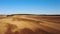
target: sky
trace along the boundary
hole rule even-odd
[[[0,14],[60,14],[60,0],[0,0]]]

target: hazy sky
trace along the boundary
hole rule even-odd
[[[19,14],[17,13],[22,14],[60,14],[60,0],[0,0],[0,14],[16,14],[14,13]]]

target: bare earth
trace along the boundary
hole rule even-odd
[[[0,34],[60,34],[60,16],[41,16],[29,15],[13,15],[15,16],[2,17],[0,15]]]

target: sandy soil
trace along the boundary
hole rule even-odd
[[[0,21],[0,34],[60,34],[60,16],[37,16],[33,15],[35,16],[31,15],[33,16],[29,15],[31,16],[27,15],[14,15],[16,16],[12,16],[4,17],[2,18],[1,16]]]

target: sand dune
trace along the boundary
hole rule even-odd
[[[52,19],[54,18],[53,17],[49,17],[48,18],[41,16],[34,16],[36,15],[33,16],[29,15],[31,16],[27,15],[20,15],[22,16],[18,15],[14,15],[16,16],[9,16],[2,19],[0,19],[0,34],[60,34],[60,24],[58,23],[53,23],[55,22],[54,19],[53,21],[52,22],[50,18],[52,18]],[[55,17],[58,21],[60,19],[57,19],[58,18],[54,16],[54,17],[55,20]],[[59,18],[60,18],[60,17],[59,16]]]

